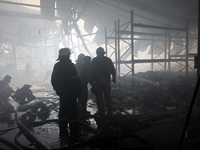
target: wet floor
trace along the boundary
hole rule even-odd
[[[71,142],[71,144],[69,139],[65,139],[64,142],[59,140],[58,133],[58,125],[56,121],[58,113],[58,98],[49,83],[41,85],[37,84],[33,84],[31,88],[37,99],[32,104],[42,101],[47,107],[50,112],[47,116],[46,109],[44,109],[44,113],[34,119],[33,124],[27,126],[29,130],[38,140],[44,144],[47,149],[57,149],[61,146],[67,147],[66,146],[76,144],[82,149],[96,149],[105,146],[103,142],[108,141],[110,148],[116,147],[116,142],[119,147],[131,146],[133,147],[137,145],[139,140],[149,150],[150,148],[155,150],[166,149],[174,150],[177,149],[185,120],[184,116],[186,115],[189,103],[190,97],[193,93],[192,79],[189,79],[187,83],[183,77],[184,82],[175,80],[172,82],[165,80],[156,84],[158,82],[150,82],[138,80],[138,82],[134,81],[135,89],[131,84],[130,78],[121,80],[121,86],[117,83],[113,88],[112,94],[116,110],[112,117],[105,118],[105,123],[101,131],[94,134],[86,129],[82,134],[82,143]],[[12,119],[6,122],[1,120],[0,127],[0,138],[3,138],[16,145],[16,138],[24,147],[36,148],[22,135],[17,137],[19,130],[15,122],[14,112],[11,116]],[[96,113],[97,109],[95,101],[94,102],[95,97],[90,92],[87,110],[93,115]],[[95,129],[99,126],[93,116],[91,118],[87,120],[87,124],[90,128]],[[84,140],[90,139],[91,137],[95,137],[92,141],[98,145],[101,144],[98,148],[93,145],[92,142],[81,146]],[[13,149],[0,142],[0,149]],[[191,140],[187,146],[194,149],[194,140],[188,139]],[[52,121],[40,125],[41,119]],[[24,114],[21,111],[18,115],[20,120]],[[17,104],[13,101],[12,101],[15,108],[17,108]],[[195,140],[198,139],[200,134],[196,134]],[[24,117],[25,118],[30,117],[31,113]],[[196,129],[192,128],[193,133],[197,131]],[[42,116],[46,116],[49,118],[39,118]],[[125,136],[130,136],[130,138],[125,139]],[[167,77],[173,77],[168,75]],[[149,147],[153,145],[153,148]],[[183,83],[187,84],[183,85]]]
[[[58,119],[58,108],[54,108],[50,113],[47,119],[48,120],[53,120],[49,123],[46,123],[42,125],[37,126],[28,128],[35,137],[40,141],[49,149],[57,149],[61,147],[60,142],[59,135],[59,130],[58,125],[56,120]],[[16,136],[19,132],[20,131],[15,122],[15,120],[14,113],[11,114],[11,119],[10,123],[6,122],[4,123],[0,123],[0,130],[1,138],[5,139],[14,145]],[[47,91],[35,90],[33,87],[32,91],[36,91],[32,93],[36,96],[38,100],[45,100],[50,101],[56,103],[58,103],[58,97],[55,95],[54,91],[49,90]],[[89,101],[88,99],[88,105],[87,110],[91,112],[91,114],[95,114],[96,110],[96,105],[91,98]],[[18,140],[23,146],[33,148],[35,147],[31,146],[30,147],[30,142],[22,135],[18,136]],[[97,128],[96,121],[92,118],[91,118],[87,120],[87,124],[90,125],[93,129]],[[0,142],[0,148],[3,149],[13,149]],[[19,106],[18,105],[15,101],[11,101],[15,109]],[[23,114],[24,113],[18,112],[18,117],[20,118]],[[35,122],[40,122],[41,120],[37,118],[36,117]]]

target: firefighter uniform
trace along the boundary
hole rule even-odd
[[[97,56],[96,57],[92,59],[90,67],[90,83],[91,85],[95,84],[95,92],[97,105],[99,114],[102,115],[104,115],[107,107],[107,113],[111,113],[112,107],[112,103],[110,94],[111,90],[111,84],[110,86],[111,78],[111,74],[112,76],[112,82],[115,83],[116,81],[116,71],[113,64],[112,60],[104,55],[105,53],[103,48],[102,47],[98,47],[96,51]],[[105,100],[106,107],[104,106],[104,102],[103,97]]]
[[[0,81],[0,112],[3,114],[5,115],[3,116],[10,117],[10,114],[14,112],[14,108],[12,104],[9,103],[9,98],[12,94],[15,91],[10,86],[9,84],[12,78],[10,75],[6,75],[3,80]]]
[[[59,51],[59,59],[58,57],[59,62],[57,62],[54,66],[51,78],[51,82],[54,90],[55,90],[57,94],[60,98],[60,104],[59,113],[58,118],[59,116],[59,122],[60,136],[67,133],[68,125],[69,123],[70,136],[75,136],[77,135],[79,131],[78,116],[78,112],[77,99],[80,95],[81,89],[80,80],[76,70],[75,66],[71,61],[69,58],[70,54],[70,50],[68,48],[64,48]]]
[[[79,106],[80,111],[80,115],[85,115],[89,113],[87,110],[88,93],[88,89],[89,77],[89,68],[91,60],[91,57],[89,56],[85,56],[84,58],[84,62],[82,68],[81,66],[80,78],[82,86],[82,90],[81,95],[78,100],[79,104],[80,108]]]

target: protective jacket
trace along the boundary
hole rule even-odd
[[[107,109],[108,110],[107,113],[110,113],[112,109],[112,104],[110,92],[111,92],[111,84],[110,86],[111,78],[111,74],[112,76],[112,80],[114,83],[116,76],[116,72],[113,64],[111,59],[105,56],[100,56],[96,55],[98,56],[94,58],[93,59],[90,66],[90,83],[93,87],[93,92],[96,96],[96,100],[98,109],[100,115],[104,115],[105,111],[106,110],[104,104],[103,97],[103,95],[105,100]]]
[[[55,64],[53,70],[52,74],[51,81],[53,88],[60,97],[60,103],[59,112],[58,119],[59,117],[59,122],[60,136],[65,133],[68,127],[68,123],[69,123],[70,133],[70,135],[76,135],[79,131],[78,118],[78,114],[77,97],[79,97],[81,93],[81,82],[76,70],[75,65],[69,59],[63,58],[64,59],[59,59],[60,61]]]
[[[73,94],[77,94],[77,96],[80,95],[81,89],[80,81],[81,82],[76,70],[75,65],[70,61],[72,60],[66,59],[61,59],[60,61],[55,64],[53,70],[52,74],[51,81],[53,88],[59,96],[61,92],[65,92]]]
[[[98,56],[94,58],[93,58],[91,63],[90,70],[90,80],[92,81],[101,79],[105,79],[109,81],[110,83],[111,79],[110,75],[112,75],[113,78],[116,78],[116,72],[113,64],[111,59],[105,56]]]

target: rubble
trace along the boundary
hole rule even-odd
[[[133,137],[141,142],[143,146],[151,148],[152,144],[147,140],[137,136],[133,133],[157,124],[162,124],[179,121],[184,122],[185,117],[192,98],[196,82],[196,76],[190,73],[187,77],[184,73],[162,72],[158,72],[148,71],[150,72],[139,73],[132,76],[117,77],[117,83],[112,85],[112,91],[111,93],[113,102],[114,110],[112,115],[107,115],[101,121],[95,113],[97,110],[94,96],[89,89],[89,93],[88,110],[92,113],[88,120],[88,124],[86,125],[82,122],[83,131],[78,143],[72,146],[76,148],[84,147],[90,145],[97,147],[105,146],[106,147],[112,146],[115,142],[119,145],[124,146],[121,141],[125,140],[128,137]],[[21,117],[22,121],[25,120],[24,123],[32,121],[32,125],[36,125],[33,131],[35,135],[43,138],[39,140],[44,140],[47,145],[53,147],[58,146],[58,141],[55,142],[54,146],[52,144],[50,136],[54,136],[47,132],[55,132],[55,130],[49,130],[45,128],[49,125],[50,128],[58,129],[57,124],[49,123],[52,121],[56,122],[59,103],[58,98],[52,90],[49,89],[52,88],[48,85],[41,85],[42,89],[39,85],[33,85],[32,91],[35,99],[26,100],[24,99],[17,100],[21,105],[19,110],[23,112],[25,117]],[[45,92],[44,96],[39,97],[36,93],[40,93]],[[19,97],[23,97],[25,93],[19,95]],[[16,100],[16,95],[12,97]],[[197,119],[199,117],[194,114]],[[30,93],[30,91],[26,93]]]
[[[138,107],[143,108],[140,113],[149,113],[149,111],[164,111],[168,110],[169,111],[176,110],[185,113],[192,99],[196,83],[196,79],[194,74],[189,74],[187,77],[183,72],[182,74],[178,73],[168,72],[157,72],[150,71],[143,73],[139,73],[133,76],[126,76],[118,78],[118,87],[113,87],[112,94],[111,92],[113,98],[115,102],[119,103],[124,110],[129,109],[138,109]]]

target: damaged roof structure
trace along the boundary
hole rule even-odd
[[[9,99],[17,111],[9,110],[5,112],[9,115],[5,115],[4,111],[0,111],[0,146],[4,149],[87,149],[149,149],[156,150],[179,149],[186,150],[199,148],[200,134],[198,127],[200,110],[196,105],[198,97],[198,87],[197,76],[199,67],[198,46],[198,0],[122,0],[19,0],[0,0],[0,20],[1,24],[0,31],[0,79],[9,73],[12,77],[11,85],[16,92]],[[50,78],[53,66],[57,59],[59,49],[63,47],[70,47],[72,51],[71,59],[74,63],[80,53],[94,57],[98,46],[105,47],[106,55],[113,60],[117,73],[117,83],[112,86],[112,98],[115,110],[113,116],[104,117],[105,123],[101,129],[97,130],[98,117],[95,113],[97,108],[94,96],[89,86],[89,97],[87,108],[90,112],[88,123],[82,122],[83,134],[77,142],[68,141],[61,145],[57,137],[58,133],[57,117],[59,105],[58,97],[53,90],[50,82]],[[25,71],[26,64],[31,64],[31,75],[27,77]]]
[[[1,36],[1,67],[6,72],[5,66],[10,66],[12,73],[23,69],[24,63],[30,62],[34,68],[39,68],[39,66],[45,65],[44,69],[51,69],[52,65],[55,61],[59,50],[63,46],[71,48],[73,52],[72,59],[75,61],[79,53],[83,53],[95,57],[95,50],[97,46],[102,46],[106,48],[108,54],[114,61],[124,65],[127,65],[132,68],[129,64],[132,59],[131,53],[134,53],[135,63],[140,64],[145,62],[149,64],[157,62],[163,65],[170,62],[174,63],[174,59],[182,63],[185,60],[189,60],[193,59],[194,55],[197,51],[198,7],[197,0],[189,2],[186,0],[180,3],[177,1],[132,1],[126,0],[125,2],[108,0],[94,1],[90,0],[78,1],[53,0],[46,2],[45,0],[37,1],[28,1],[14,2],[1,0]],[[195,65],[190,61],[185,65]],[[135,67],[136,72],[143,71]],[[127,67],[122,73],[128,73]],[[160,70],[164,69],[157,66],[156,69]],[[131,44],[131,38],[135,41]],[[119,66],[117,71],[121,72]],[[150,59],[144,62],[143,59]],[[156,58],[161,59],[151,61]],[[186,66],[186,70],[191,68]],[[132,31],[133,35],[130,34]]]

